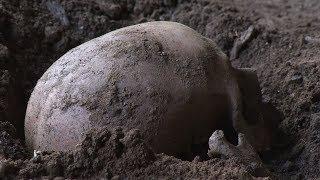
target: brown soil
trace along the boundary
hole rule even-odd
[[[229,55],[236,39],[253,24],[256,33],[241,50],[238,57],[231,61],[235,67],[253,67],[257,69],[264,100],[275,105],[282,115],[283,119],[279,128],[274,130],[279,134],[270,151],[260,154],[265,164],[277,177],[285,179],[293,178],[297,179],[320,178],[320,93],[319,70],[320,66],[319,55],[320,36],[319,32],[320,24],[320,2],[316,0],[267,0],[263,1],[249,0],[162,0],[158,1],[146,0],[113,1],[109,0],[60,0],[54,1],[0,0],[0,149],[0,177],[21,177],[27,178],[49,176],[78,177],[139,178],[163,177],[204,178],[246,179],[257,175],[236,159],[220,157],[206,161],[197,160],[190,162],[181,160],[162,154],[154,154],[136,131],[123,135],[119,129],[112,132],[105,129],[89,133],[77,151],[68,153],[45,152],[32,159],[23,146],[23,122],[27,101],[34,86],[43,73],[53,62],[70,49],[88,40],[121,27],[142,22],[156,20],[168,20],[180,22],[193,28],[213,40]],[[14,125],[16,131],[7,121]]]

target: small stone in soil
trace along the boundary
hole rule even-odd
[[[304,39],[304,40],[306,43],[315,44],[320,44],[320,38],[313,37],[309,36],[306,36]]]
[[[303,78],[301,74],[296,74],[292,76],[290,80],[290,83],[298,83],[299,84],[303,82]]]

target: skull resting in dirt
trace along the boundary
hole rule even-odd
[[[150,22],[119,29],[87,42],[71,50],[54,63],[44,74],[38,82],[30,98],[25,119],[25,128],[26,142],[29,148],[40,150],[72,150],[82,139],[86,131],[91,128],[103,126],[115,127],[120,125],[124,130],[139,129],[146,140],[156,152],[163,152],[171,155],[182,156],[188,156],[192,151],[193,146],[206,143],[214,130],[219,129],[224,131],[229,141],[236,143],[237,133],[245,133],[251,144],[259,151],[267,148],[270,144],[273,126],[270,119],[263,118],[263,107],[259,85],[257,77],[251,69],[236,69],[232,67],[226,56],[213,41],[199,34],[190,28],[181,24],[172,22]]]

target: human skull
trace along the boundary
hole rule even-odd
[[[266,124],[262,116],[260,87],[255,74],[251,69],[236,69],[232,67],[226,56],[213,41],[205,37],[188,27],[178,23],[161,21],[140,24],[116,30],[87,42],[69,51],[52,65],[44,74],[38,82],[29,100],[25,121],[25,134],[28,147],[39,150],[57,150],[61,151],[72,150],[83,138],[86,131],[92,128],[103,126],[116,127],[120,126],[125,130],[140,129],[145,139],[157,153],[163,152],[171,155],[182,156],[189,154],[194,144],[206,143],[214,130],[222,129],[230,140],[237,139],[237,133],[244,133],[258,151],[269,145],[267,127],[262,125]]]

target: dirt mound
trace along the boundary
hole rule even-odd
[[[22,161],[20,160],[1,160],[0,174],[4,177],[32,178],[37,177],[47,178],[62,177],[79,178],[92,177],[119,178],[123,179],[127,177],[140,179],[166,177],[176,178],[180,177],[187,178],[217,178],[221,179],[240,178],[251,179],[250,170],[235,159],[214,158],[208,161],[201,162],[196,159],[192,162],[184,161],[162,154],[155,155],[152,150],[143,140],[140,134],[139,130],[130,130],[127,134],[123,134],[122,130],[119,128],[110,131],[105,128],[91,131],[87,134],[85,140],[78,147],[76,151],[67,153],[57,152],[37,152],[37,155],[29,160]]]
[[[156,157],[152,150],[145,144],[141,138],[138,130],[133,130],[124,135],[121,129],[115,129],[111,132],[104,128],[105,129],[96,130],[89,132],[84,140],[75,152],[66,153],[50,152],[38,152],[38,154],[30,160],[26,162],[20,167],[19,176],[28,178],[32,177],[47,176],[54,177],[58,176],[73,177],[86,177],[98,176],[110,178],[117,174],[122,174],[123,176],[130,175],[131,171],[148,166],[151,163],[155,161]]]

